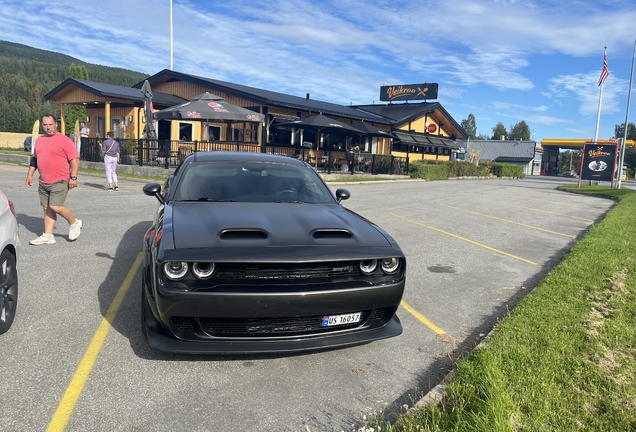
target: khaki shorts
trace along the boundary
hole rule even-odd
[[[63,180],[52,184],[39,183],[38,191],[42,207],[51,206],[63,206],[69,190],[68,180]]]

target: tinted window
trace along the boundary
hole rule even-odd
[[[189,164],[184,172],[175,192],[175,200],[197,200],[201,199],[244,202],[277,202],[298,201],[310,203],[334,203],[334,199],[330,191],[324,185],[316,172],[310,168],[284,164],[253,162],[236,163],[224,161],[222,162],[203,162]]]

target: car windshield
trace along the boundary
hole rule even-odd
[[[285,164],[260,162],[239,162],[219,161],[217,162],[196,162],[187,166],[175,191],[174,199],[178,201],[260,202],[326,203],[335,203],[333,195],[320,179],[317,173],[310,168]]]

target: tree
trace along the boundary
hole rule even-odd
[[[87,113],[85,106],[77,105],[67,105],[65,107],[66,118],[65,116],[65,130],[67,134],[70,134],[74,129],[76,121],[82,122],[86,121]],[[74,78],[88,80],[88,71],[86,67],[82,65],[77,65],[73,63],[69,68],[69,77]]]
[[[493,134],[491,138],[493,140],[500,140],[504,139],[505,141],[507,134],[508,136],[507,131],[503,123],[499,122],[496,126],[492,128]]]
[[[629,124],[628,122],[628,128],[627,139],[630,140],[636,140],[636,126],[634,123],[630,122]],[[624,133],[625,129],[624,124],[617,124],[616,126],[615,124],[615,129],[614,138],[624,138]]]
[[[468,135],[469,139],[476,139],[477,135],[477,128],[475,118],[474,116],[471,112],[468,116],[468,118],[461,121],[461,126]]]
[[[490,140],[490,136],[489,136],[486,134],[480,134],[474,139],[479,140]]]
[[[565,150],[561,155],[561,174],[567,170],[573,170],[578,173],[580,172],[581,160],[581,151],[575,150]]]
[[[531,133],[529,127],[526,122],[522,120],[515,125],[510,127],[510,132],[507,138],[510,140],[519,139],[527,141],[530,140]]]

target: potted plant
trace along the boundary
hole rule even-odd
[[[132,165],[136,164],[136,156],[135,154],[136,150],[135,145],[135,141],[130,139],[124,139],[120,146],[121,152],[121,164]]]

